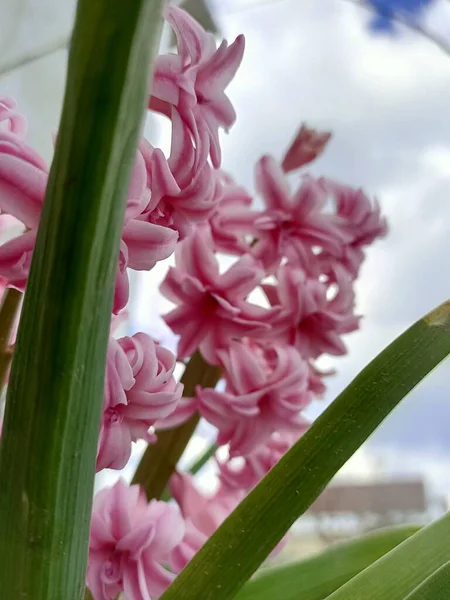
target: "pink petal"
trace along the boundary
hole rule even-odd
[[[133,220],[124,227],[122,237],[128,248],[129,254],[129,267],[136,270],[150,270],[156,262],[168,258],[174,251],[178,237],[178,233],[169,228],[137,220]]]

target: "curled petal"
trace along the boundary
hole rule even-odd
[[[174,251],[178,237],[177,232],[165,227],[142,221],[134,220],[124,226],[122,237],[128,248],[128,264],[130,268],[138,270],[149,270],[159,261],[168,258]]]

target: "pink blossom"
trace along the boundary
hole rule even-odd
[[[219,431],[217,440],[218,446],[229,443],[231,456],[250,454],[255,448],[267,442],[273,432],[297,432],[305,430],[305,420],[301,412],[312,401],[312,395],[308,389],[309,373],[307,364],[294,347],[272,344],[263,346],[253,342],[231,341],[228,351],[218,351],[224,370],[226,389],[222,392],[211,389],[199,389],[197,393],[201,414],[208,421],[217,427]]]
[[[171,560],[174,571],[178,573],[185,567],[200,549],[208,538],[209,537],[197,529],[188,518],[185,522],[185,534],[182,540],[174,549],[171,555]]]
[[[323,151],[331,137],[331,132],[319,132],[302,124],[302,125],[286,154],[281,164],[282,169],[286,174],[308,164],[317,158]]]
[[[208,33],[186,12],[176,6],[168,6],[164,16],[174,29],[177,39],[178,55],[169,54],[156,58],[152,89],[152,94],[149,104],[150,108],[171,117],[171,107],[175,106],[192,135],[198,155],[197,162],[201,166],[210,152],[213,167],[219,168],[221,159],[221,153],[218,133],[219,127],[227,130],[234,123],[236,116],[232,105],[224,90],[233,78],[241,62],[244,49],[244,38],[241,34],[230,46],[224,40],[217,50],[213,34]]]
[[[267,321],[272,314],[270,311],[249,303],[246,298],[259,282],[264,273],[258,262],[249,255],[244,256],[223,274],[219,274],[219,265],[213,250],[213,244],[208,231],[196,229],[188,238],[178,245],[175,253],[176,267],[170,269],[161,287],[162,294],[178,306],[163,317],[167,324],[180,338],[178,346],[178,358],[190,357],[198,347],[205,359],[212,364],[217,364],[217,350],[227,347],[231,339],[264,334],[270,327]]]
[[[338,258],[342,253],[342,247],[347,238],[340,226],[340,219],[323,211],[327,198],[327,190],[322,181],[305,176],[298,190],[292,195],[281,167],[270,156],[262,156],[256,167],[256,181],[257,189],[268,208],[255,220],[254,229],[258,242],[254,248],[254,255],[263,262],[268,272],[273,272],[280,263],[283,257],[287,257],[290,262],[309,270],[311,261],[315,260],[314,248],[319,248]]]
[[[372,203],[361,189],[354,189],[348,186],[339,184],[327,179],[324,180],[327,190],[332,194],[336,208],[336,214],[340,218],[343,230],[346,234],[348,239],[343,248],[343,255],[340,261],[351,275],[356,278],[364,258],[364,248],[373,243],[376,239],[385,237],[388,230],[385,218],[381,216],[379,202]],[[333,264],[333,257],[325,255],[322,259],[323,263],[329,260]]]
[[[173,374],[175,366],[175,358],[171,352],[156,343],[144,333],[138,333],[131,337],[125,337],[118,340],[111,338],[109,343],[106,372],[104,406],[100,430],[97,460],[97,471],[106,468],[122,469],[126,464],[131,454],[131,443],[137,439],[154,440],[154,436],[149,430],[155,422],[168,416],[174,411],[181,397],[183,386],[175,381]]]
[[[222,485],[225,489],[250,490],[259,482],[290,448],[299,436],[298,432],[283,432],[275,431],[264,444],[260,446],[244,457],[230,458],[225,461],[217,461],[220,472],[219,476]],[[305,421],[305,431],[307,426]]]
[[[186,473],[180,473],[176,472],[172,476],[169,483],[169,487],[172,495],[178,504],[184,518],[188,521],[202,534],[207,538],[211,536],[225,519],[236,507],[243,498],[244,494],[241,490],[237,490],[229,491],[221,490],[217,493],[209,497],[202,494],[195,487],[192,476]]]
[[[217,492],[209,496],[204,495],[196,489],[191,475],[183,473],[175,473],[171,478],[169,484],[170,491],[180,508],[186,523],[186,534],[182,543],[172,552],[172,560],[178,571],[182,569],[200,548],[204,541],[209,538],[245,497],[245,492],[240,489],[232,489],[221,486]],[[270,556],[274,556],[283,547],[285,540],[283,539],[272,552]]]
[[[163,502],[153,500],[148,504],[144,492],[136,484],[129,487],[120,479],[112,488],[104,488],[95,496],[92,515],[87,576],[87,584],[95,600],[115,600],[119,593],[123,592],[127,600],[149,600],[159,597],[171,583],[176,575],[167,568],[171,566],[171,554],[183,539],[185,532],[183,519],[175,507]]]
[[[173,253],[179,235],[168,227],[146,221],[145,214],[148,209],[148,205],[154,203],[153,194],[153,187],[157,188],[155,192],[158,196],[172,190],[169,175],[161,173],[164,168],[165,159],[159,150],[154,150],[146,140],[142,138],[137,154],[128,191],[128,195],[122,239],[126,246],[128,255],[127,262],[129,267],[135,270],[150,270],[158,261],[163,260]],[[148,168],[153,168],[150,174]],[[148,165],[150,159],[151,167]]]
[[[17,110],[17,104],[14,99],[7,97],[0,97],[0,131],[10,132],[20,138],[24,138],[27,131],[27,118]]]
[[[181,240],[190,233],[194,224],[207,220],[215,210],[222,196],[222,188],[220,179],[215,176],[215,172],[206,161],[200,165],[196,165],[196,152],[189,132],[176,109],[172,108],[172,141],[170,158],[164,164],[161,152],[157,150],[147,160],[152,163],[152,200],[143,214],[140,218],[156,224],[175,229],[179,234]],[[158,164],[154,163],[154,156],[158,156]]]
[[[26,285],[48,179],[48,169],[42,158],[13,133],[0,130],[0,211],[16,218],[29,230],[5,243],[0,246],[0,276],[5,278],[10,286],[23,291]],[[117,287],[115,293],[113,310],[116,314],[124,307],[128,299],[128,286],[127,267],[139,270],[152,268],[156,261],[166,258],[173,252],[178,236],[172,229],[136,220],[149,202],[146,165],[142,153],[138,152],[128,191],[128,200],[119,259]]]
[[[330,376],[335,374],[335,371],[332,369],[324,371],[319,369],[312,361],[308,361],[309,375],[309,380],[308,387],[314,396],[319,397],[319,398],[323,396],[326,390],[326,387],[323,379]]]
[[[240,255],[249,253],[251,249],[252,233],[254,229],[254,222],[258,215],[256,211],[251,210],[252,198],[244,188],[235,184],[231,177],[221,171],[216,171],[216,176],[222,181],[222,196],[215,211],[209,220],[209,224],[215,248],[218,251],[234,255]]]
[[[342,355],[346,353],[346,347],[342,340],[342,335],[357,330],[359,326],[359,319],[354,314],[354,294],[351,277],[341,266],[334,269],[336,282],[332,288],[318,280],[309,278],[303,270],[288,264],[279,268],[277,275],[278,285],[265,284],[262,287],[272,306],[281,306],[282,310],[273,326],[278,330],[279,340],[283,343],[294,345],[305,359],[315,359],[323,353]]]

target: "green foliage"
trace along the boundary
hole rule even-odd
[[[326,600],[398,600],[402,600],[422,582],[439,568],[450,560],[450,513],[439,520],[424,528],[412,536],[347,583],[334,593]]]
[[[409,594],[405,600],[447,600],[450,596],[450,562],[449,561],[430,576],[410,594]]]
[[[369,364],[314,423],[307,432],[290,450],[224,522],[162,596],[163,600],[189,600],[193,598],[224,600],[232,598],[265,559],[297,518],[305,512],[335,474],[395,407],[450,351],[450,301],[434,310],[407,330]]]
[[[275,568],[266,569],[254,579],[249,581],[237,595],[235,600],[304,600],[322,600],[353,577],[418,530],[418,527],[407,526],[381,530],[347,542],[334,545],[320,553],[307,559]]]
[[[99,422],[103,396],[105,364],[120,236],[123,223],[127,190],[148,92],[148,66],[158,45],[161,23],[162,0],[79,0],[70,53],[64,107],[25,299],[8,393],[0,456],[0,587],[2,600],[78,600],[83,596]]]

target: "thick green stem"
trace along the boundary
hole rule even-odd
[[[8,390],[5,418],[0,450],[0,587],[2,600],[82,600],[84,589],[98,432],[103,395],[105,366],[118,253],[126,203],[126,195],[147,100],[152,53],[158,48],[163,0],[79,0],[69,59],[64,106],[26,293]]]
[[[0,310],[0,395],[1,395],[9,367],[11,362],[12,354],[10,346],[11,335],[15,323],[22,298],[22,293],[15,289],[9,287],[4,293]]]
[[[145,488],[149,500],[153,498],[161,498],[166,486],[198,424],[200,418],[198,414],[194,414],[190,419],[180,426],[169,430],[159,432],[156,444],[149,445],[137,469],[132,483],[139,484]],[[188,364],[181,380],[184,385],[184,397],[192,397],[195,393],[195,389],[197,385],[204,387],[215,387],[220,378],[221,371],[219,367],[212,366],[205,362],[199,352],[193,355]]]

